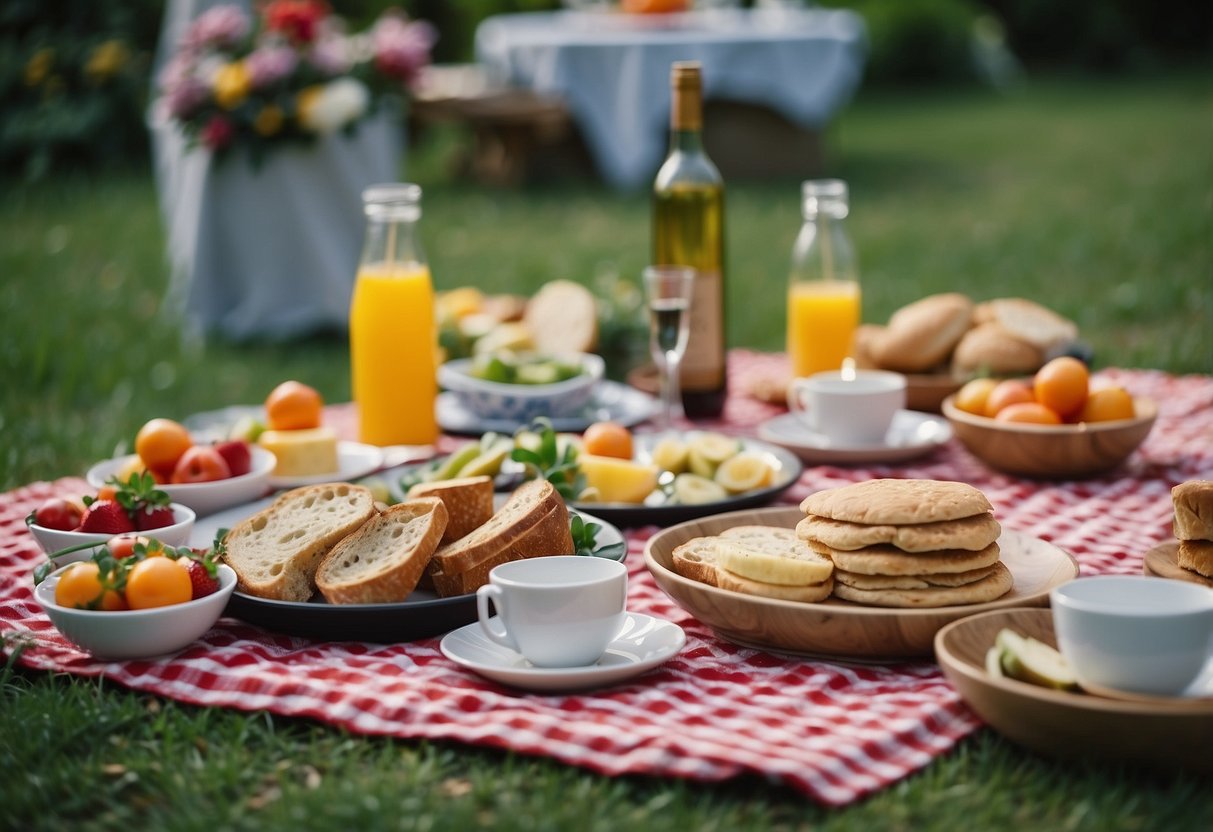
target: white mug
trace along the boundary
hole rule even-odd
[[[593,665],[604,653],[608,645],[620,632],[625,622],[627,570],[621,562],[589,556],[552,556],[519,560],[497,566],[489,573],[489,583],[477,589],[477,609],[480,626],[489,639],[520,654],[537,667],[575,667]],[[488,603],[491,599],[496,609],[497,618],[490,618]]]
[[[906,404],[906,378],[898,373],[876,370],[841,370],[818,373],[808,377],[795,378],[790,382],[787,394],[789,410],[809,429],[838,444],[871,445],[884,442],[894,417]]]
[[[1072,668],[1080,684],[1089,683],[1128,692],[1162,695],[1180,694],[1198,678],[1213,653],[1213,589],[1196,583],[1156,577],[1123,575],[1090,577],[1070,581],[1051,590],[1050,596],[1058,648]]]

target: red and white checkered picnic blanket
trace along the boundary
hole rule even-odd
[[[653,528],[628,532],[629,608],[678,622],[688,633],[684,652],[654,671],[614,688],[574,695],[533,695],[500,686],[463,670],[441,655],[436,638],[406,644],[323,643],[282,636],[226,618],[193,646],[174,656],[150,661],[96,662],[60,637],[32,598],[31,572],[42,557],[22,518],[47,496],[80,494],[85,484],[75,478],[34,484],[0,496],[0,631],[31,633],[37,645],[21,653],[21,663],[33,668],[107,678],[132,688],[195,704],[309,717],[362,733],[453,740],[548,756],[604,774],[640,773],[715,781],[751,771],[790,785],[829,805],[847,804],[923,767],[981,725],[933,663],[923,662],[873,666],[784,657],[723,642],[663,595],[643,565],[642,549]],[[882,475],[969,481],[987,493],[1003,526],[1052,541],[1077,556],[1084,573],[1139,573],[1144,552],[1171,535],[1170,487],[1189,478],[1213,478],[1213,376],[1174,377],[1149,371],[1108,371],[1102,374],[1159,403],[1159,420],[1146,442],[1124,467],[1110,475],[1081,482],[1039,483],[992,473],[954,442],[912,465],[861,468],[811,467],[782,501],[793,505],[815,490]],[[744,396],[741,380],[783,371],[782,357],[741,352],[730,355],[730,375],[737,383],[718,428],[745,435],[779,410]]]

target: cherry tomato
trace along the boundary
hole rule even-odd
[[[1050,361],[1039,370],[1034,378],[1033,389],[1036,401],[1040,402],[1064,418],[1078,413],[1082,408],[1088,396],[1089,375],[1086,365],[1077,359],[1070,356],[1062,356]]]
[[[75,564],[60,576],[55,589],[55,602],[61,606],[79,609],[99,609],[109,611],[127,609],[122,594],[114,590],[106,590],[101,583],[99,565],[91,560]]]
[[[141,543],[148,548],[152,543],[151,539],[147,537],[127,534],[113,537],[108,541],[107,546],[112,557],[116,559],[121,559],[133,556],[134,548],[137,543]],[[148,552],[149,555],[162,553],[162,549],[160,552]]]
[[[192,585],[187,567],[173,559],[165,557],[152,557],[135,564],[127,577],[126,598],[131,609],[143,609],[177,604],[192,600]]]

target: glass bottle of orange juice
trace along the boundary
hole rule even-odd
[[[843,223],[849,212],[847,183],[840,180],[810,180],[802,184],[802,203],[803,225],[795,243],[788,292],[788,348],[794,377],[801,377],[824,371],[839,369],[850,354],[853,336],[860,319],[861,296],[855,252]]]
[[[374,185],[363,192],[367,230],[350,308],[350,335],[352,394],[358,410],[360,440],[377,445],[434,443],[438,434],[435,414],[436,382],[436,334],[432,280],[418,235],[421,189],[415,184]]]

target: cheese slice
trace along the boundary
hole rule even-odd
[[[259,438],[257,444],[275,454],[277,463],[273,474],[278,477],[295,477],[334,473],[338,472],[337,438],[332,428],[322,426],[314,429],[283,430],[265,430]]]

